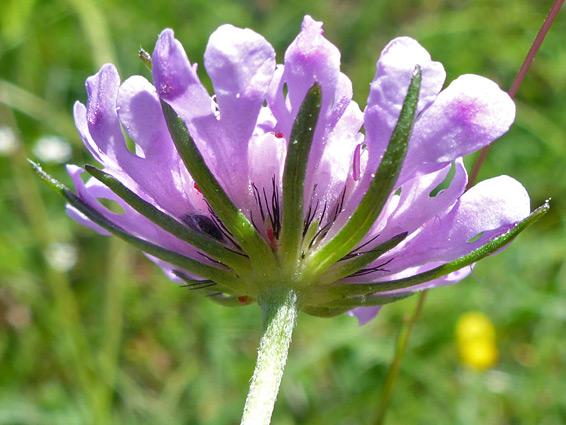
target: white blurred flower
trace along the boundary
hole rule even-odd
[[[9,156],[13,154],[17,150],[18,146],[18,141],[14,132],[11,127],[5,126],[0,126],[0,156]]]
[[[77,251],[74,245],[66,243],[56,243],[49,244],[45,252],[45,256],[48,263],[53,269],[59,272],[66,272],[72,269],[76,265],[77,259]]]
[[[32,150],[35,156],[41,161],[55,163],[61,163],[67,161],[71,158],[72,152],[70,144],[64,139],[60,137],[52,135],[40,137],[36,142],[36,143]]]
[[[504,372],[494,370],[490,370],[487,374],[485,378],[485,383],[487,388],[493,393],[502,394],[506,392],[510,389],[512,384],[510,375]]]

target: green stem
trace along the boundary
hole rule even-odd
[[[393,394],[394,386],[396,382],[405,350],[406,350],[411,332],[419,317],[423,308],[427,290],[420,292],[417,305],[413,314],[410,319],[406,320],[401,330],[397,343],[395,357],[390,366],[380,397],[377,416],[376,415],[375,425],[382,425],[384,422],[386,412]]]
[[[292,332],[296,322],[298,309],[298,300],[296,292],[292,290],[283,290],[266,294],[258,299],[263,311],[264,332],[261,339],[256,366],[245,406],[241,425],[268,425],[270,421],[284,369],[291,340]]]
[[[112,407],[116,384],[116,377],[119,366],[119,358],[122,335],[124,291],[131,274],[130,259],[130,251],[128,245],[116,238],[111,238],[108,242],[107,266],[105,282],[106,288],[104,308],[104,317],[103,338],[101,342],[98,370],[105,385],[101,386],[98,396],[99,402],[99,413],[104,420],[100,423],[112,423]]]

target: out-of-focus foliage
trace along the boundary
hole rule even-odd
[[[115,62],[123,78],[136,73],[150,77],[136,55],[140,45],[150,52],[160,30],[172,26],[194,62],[201,62],[209,33],[225,22],[258,30],[276,47],[280,61],[306,13],[325,22],[325,35],[342,50],[344,71],[353,79],[356,100],[364,105],[380,50],[393,37],[407,34],[416,38],[446,67],[449,81],[464,73],[483,74],[508,89],[547,12],[551,2],[477,0],[342,1],[210,0],[2,0],[0,7],[0,127],[12,130],[19,149],[0,149],[0,425],[56,424],[237,424],[253,368],[261,321],[259,308],[225,309],[167,280],[149,260],[118,241],[97,235],[66,218],[62,201],[33,176],[24,158],[41,156],[38,138],[53,135],[65,138],[72,147],[72,163],[91,162],[73,128],[71,108],[76,98],[85,102],[84,80],[106,61]],[[566,424],[566,345],[564,341],[566,321],[566,126],[564,116],[566,109],[566,11],[562,11],[517,96],[518,113],[515,127],[492,147],[480,179],[506,173],[520,180],[531,194],[533,208],[552,196],[552,211],[503,253],[478,265],[473,276],[458,285],[431,292],[405,358],[388,417],[391,424]],[[379,394],[403,317],[413,311],[414,298],[384,308],[377,320],[361,328],[348,315],[329,320],[300,316],[273,424],[372,424]],[[466,310],[482,311],[495,325],[499,360],[488,372],[471,372],[459,363],[455,331],[457,318]],[[44,163],[49,173],[68,183],[62,163]],[[209,85],[201,66],[200,77]]]

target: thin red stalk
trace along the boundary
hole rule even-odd
[[[534,41],[508,92],[509,96],[514,99],[522,82],[528,71],[549,30],[565,0],[555,0],[553,5]],[[490,144],[482,149],[471,171],[467,188],[468,189],[472,187],[487,156],[487,155],[491,146]]]
[[[377,417],[375,423],[380,425],[384,423],[385,416],[393,391],[396,380],[400,370],[401,362],[408,344],[409,337],[413,329],[424,306],[425,298],[428,290],[424,290],[419,295],[418,303],[414,313],[401,331],[400,336],[397,342],[396,351],[394,360],[390,366],[384,387],[381,394]],[[553,5],[525,59],[508,93],[513,100],[543,41],[565,0],[555,0]],[[489,151],[489,145],[482,149],[475,163],[469,179],[467,190],[474,184],[480,169]]]

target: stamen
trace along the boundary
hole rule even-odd
[[[218,217],[210,205],[207,202],[209,212],[211,215],[211,217],[218,229],[226,239],[227,239],[238,249],[243,252],[242,248],[240,246],[234,239],[232,234],[226,227]]]
[[[348,276],[349,277],[357,277],[369,274],[375,272],[381,271],[385,272],[389,272],[390,271],[382,267],[388,264],[394,260],[394,258],[392,258],[387,261],[374,267],[361,269],[354,273]]]
[[[339,215],[343,211],[344,201],[345,203],[346,186],[344,186],[338,202],[337,203],[332,214],[328,218],[327,223],[322,227],[319,230],[315,235],[309,245],[309,249],[316,243],[323,239],[328,233],[332,226],[335,222]],[[323,219],[327,210],[327,203],[326,201],[321,215],[320,221],[322,222]]]
[[[251,183],[254,195],[254,198],[260,209],[261,216],[262,218],[262,222],[265,222],[265,216],[262,205],[260,193],[258,189],[254,183]]]
[[[180,287],[187,287],[191,290],[195,290],[207,288],[218,284],[211,280],[195,280],[190,277],[184,272],[181,270],[172,270],[172,273],[186,282],[186,284]]]
[[[272,192],[271,199],[268,200],[267,192],[264,187],[261,192],[254,183],[251,184],[253,191],[254,198],[259,208],[264,226],[267,227],[266,232],[272,248],[277,246],[275,240],[279,238],[281,230],[281,212],[279,198],[279,194],[276,182],[276,177],[272,176]],[[252,223],[259,233],[259,231],[252,217]],[[253,215],[251,211],[249,215]],[[269,223],[265,222],[269,219]]]
[[[371,249],[367,251],[364,251],[360,252],[360,250],[368,245],[377,239],[380,235],[381,234],[378,234],[365,243],[353,250],[341,259],[338,261],[341,261],[346,260],[375,251],[375,249]]]
[[[216,281],[211,283],[200,286],[196,286],[196,284],[189,284],[183,286],[185,287],[189,287],[189,290],[198,290],[208,288],[217,285]]]
[[[199,232],[211,237],[216,240],[220,242],[224,242],[224,239],[222,233],[214,221],[205,215],[195,214],[197,215],[192,215],[186,214],[181,218],[184,223],[190,228],[195,231]]]
[[[318,198],[313,212],[312,209],[312,203],[310,204],[309,209],[307,213],[307,217],[304,222],[303,234],[303,238],[304,238],[309,228],[313,221],[317,211],[318,211],[318,208],[320,200]]]
[[[279,195],[275,179],[275,175],[272,178],[272,209],[275,220],[272,224],[274,231],[276,237],[279,238],[281,227],[281,217],[280,210]]]
[[[209,256],[202,252],[198,251],[197,253],[206,259],[216,264],[220,265],[224,267],[228,267],[226,265],[219,261]]]

